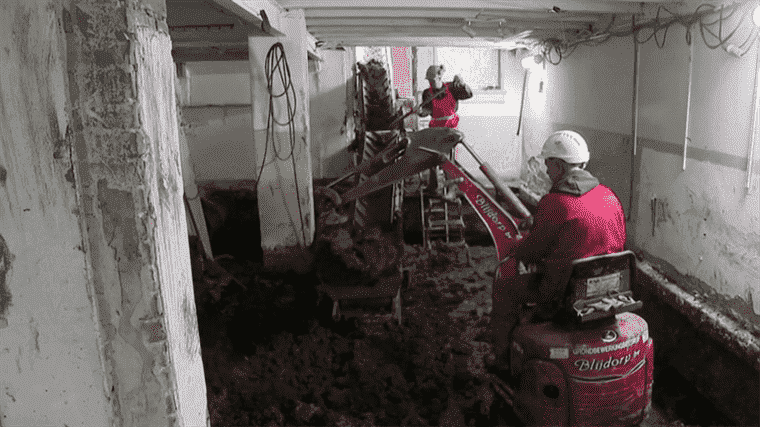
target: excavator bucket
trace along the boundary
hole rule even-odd
[[[396,161],[389,164],[360,185],[340,195],[340,203],[347,203],[378,191],[404,179],[439,165],[445,161],[445,157],[456,145],[464,140],[464,134],[458,130],[443,127],[439,128],[430,128],[408,134],[409,142],[402,156]]]

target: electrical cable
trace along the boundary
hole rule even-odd
[[[306,242],[306,234],[304,221],[300,213],[300,188],[298,182],[297,167],[295,161],[296,139],[295,118],[297,102],[296,94],[287,60],[282,43],[276,42],[268,51],[265,62],[265,73],[267,80],[267,90],[269,94],[269,107],[264,155],[257,179],[260,179],[265,166],[278,160],[283,161],[291,160],[295,182],[296,197],[299,208],[299,220],[304,246]],[[275,124],[288,128],[289,152],[284,157],[275,141]],[[275,117],[274,111],[275,99],[285,97],[286,117],[285,122],[279,122]],[[283,89],[281,93],[274,94],[274,81],[276,76],[279,76],[279,80]],[[267,163],[267,156],[270,144],[275,157]],[[289,210],[287,210],[292,222],[294,222]],[[289,204],[284,200],[286,206]]]
[[[578,46],[598,46],[608,41],[613,37],[625,37],[633,35],[636,43],[643,44],[654,38],[658,48],[662,49],[665,45],[669,28],[675,24],[682,24],[686,29],[685,37],[687,45],[691,45],[692,39],[692,29],[694,25],[698,25],[703,40],[708,47],[712,49],[723,46],[732,38],[743,23],[749,11],[745,10],[742,14],[736,27],[725,35],[724,27],[726,22],[735,15],[739,8],[737,3],[728,6],[724,5],[718,7],[711,4],[703,4],[697,7],[695,11],[688,15],[680,15],[673,12],[664,6],[658,6],[655,18],[642,24],[632,26],[624,30],[618,31],[611,31],[615,21],[614,17],[605,30],[594,33],[585,29],[581,32],[576,32],[574,39],[570,41],[553,38],[540,41],[536,43],[546,61],[553,65],[557,65],[564,59],[570,56]],[[747,38],[738,48],[744,50],[738,55],[742,56],[748,52],[760,36],[754,25],[751,33]],[[717,40],[717,45],[708,41],[708,34]],[[718,14],[716,19],[710,20],[709,15]],[[717,33],[711,28],[718,25]]]
[[[748,11],[745,11],[736,27],[723,39],[722,33],[723,21],[729,17],[723,18],[723,12],[724,8],[722,6],[720,9],[720,17],[719,21],[718,36],[710,30],[708,26],[702,23],[702,17],[700,17],[700,29],[703,41],[708,48],[713,49],[720,47],[726,43],[735,33],[740,27],[747,15]],[[709,44],[705,36],[705,30],[718,40],[718,45],[713,45]],[[733,12],[729,15],[729,16],[733,15]]]

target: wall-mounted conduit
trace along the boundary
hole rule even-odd
[[[760,137],[760,90],[757,85],[760,84],[760,53],[758,53],[756,63],[754,93],[754,106],[752,124],[752,130],[747,168],[746,190],[750,193],[752,185],[753,163],[757,141]]]
[[[688,82],[688,89],[686,111],[686,117],[685,132],[683,150],[682,170],[685,171],[686,167],[688,144],[690,140],[690,124],[691,102],[693,75],[693,65],[694,43],[689,43],[689,59]]]
[[[640,50],[638,41],[634,36],[634,73],[632,111],[633,116],[632,121],[632,144],[631,167],[631,173],[629,199],[629,205],[627,219],[630,221],[633,209],[633,202],[635,170],[635,161],[637,153],[638,127],[639,104],[638,100],[639,88],[639,78]],[[635,16],[633,19],[633,24],[635,27]]]

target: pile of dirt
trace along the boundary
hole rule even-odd
[[[374,225],[359,231],[353,230],[349,223],[318,227],[316,240],[312,248],[314,256],[314,272],[325,284],[345,286],[370,286],[377,282],[380,278],[398,273],[398,269],[403,255],[403,235],[399,230]]]
[[[493,414],[489,412],[496,397],[482,362],[491,349],[489,345],[475,338],[486,329],[490,307],[490,268],[481,266],[483,259],[494,255],[487,250],[475,255],[475,268],[463,249],[442,247],[433,251],[407,246],[404,255],[412,270],[411,284],[404,291],[404,322],[400,324],[373,312],[356,319],[333,321],[328,300],[319,304],[310,278],[302,275],[270,275],[254,264],[227,259],[223,267],[234,276],[235,282],[224,287],[218,298],[207,295],[198,299],[206,306],[198,313],[210,414],[212,425],[481,425],[491,423]],[[200,291],[210,287],[199,285]]]

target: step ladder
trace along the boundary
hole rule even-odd
[[[423,233],[423,237],[425,244],[428,249],[432,248],[433,242],[438,241],[449,245],[462,246],[466,246],[465,239],[465,225],[462,214],[462,202],[461,198],[456,197],[454,202],[448,200],[454,199],[454,194],[450,193],[452,190],[444,183],[440,181],[441,176],[439,174],[439,187],[442,191],[441,197],[433,196],[425,193],[424,188],[420,187],[420,200],[422,212]]]

